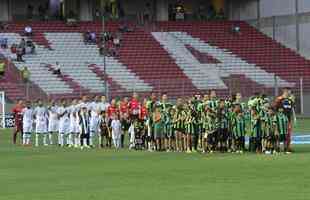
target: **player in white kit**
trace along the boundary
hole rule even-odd
[[[61,104],[58,108],[59,126],[58,141],[59,145],[63,147],[64,146],[67,144],[66,139],[67,136],[70,132],[69,128],[70,128],[69,110],[67,106],[67,104],[66,100],[62,100],[61,103]]]
[[[90,121],[90,135],[89,142],[91,147],[94,147],[93,141],[95,137],[101,135],[99,134],[100,116],[99,100],[99,96],[96,96],[93,102],[90,103],[89,106],[91,116]],[[100,142],[100,137],[99,140]]]
[[[48,144],[47,132],[48,132],[47,122],[48,116],[47,108],[43,106],[43,102],[40,100],[38,100],[37,106],[34,110],[35,122],[35,130],[36,134],[35,141],[35,146],[39,146],[39,139],[40,135],[43,135],[43,142],[44,146],[47,146]]]
[[[80,143],[79,134],[78,114],[79,109],[78,102],[77,100],[73,100],[71,106],[69,106],[69,110],[70,126],[70,134],[68,138],[69,147],[79,147]]]
[[[119,119],[119,116],[117,115],[116,114],[113,118],[112,123],[111,121],[112,136],[113,142],[116,149],[119,149],[121,146],[121,136],[122,132],[121,123]]]
[[[110,105],[106,100],[106,97],[105,96],[101,96],[100,102],[97,103],[99,108],[101,112],[107,111],[107,110]]]
[[[33,129],[33,125],[34,113],[32,107],[31,109],[31,104],[28,100],[26,103],[26,107],[24,108],[22,112],[23,114],[23,137],[22,144],[25,145],[30,145],[31,136]]]
[[[48,123],[49,141],[52,146],[53,144],[53,134],[58,133],[59,127],[59,122],[58,115],[57,110],[58,112],[58,107],[55,102],[56,101],[52,101],[51,104],[48,109]]]

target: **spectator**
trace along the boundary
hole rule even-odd
[[[121,33],[119,32],[118,31],[115,35],[114,39],[113,37],[113,42],[114,46],[118,48],[119,47],[121,46],[120,42],[121,44]]]
[[[110,55],[113,57],[117,57],[119,54],[118,48],[114,47],[112,47],[110,51]]]
[[[126,23],[121,23],[119,27],[119,32],[123,33],[128,32],[129,32],[129,29]]]
[[[19,44],[19,45],[21,48],[25,48],[26,44],[26,42],[24,38],[22,38]]]
[[[90,31],[88,31],[84,33],[84,43],[86,44],[90,43],[91,40],[90,39],[91,35],[90,37]]]
[[[239,25],[238,24],[234,24],[233,26],[232,24],[232,30],[231,30],[233,34],[238,35],[242,34],[241,33],[241,29]]]
[[[110,3],[111,12],[111,16],[113,19],[117,19],[119,17],[118,14],[118,8],[116,0],[110,0],[109,4]]]
[[[197,14],[197,18],[200,20],[206,20],[207,18],[206,14],[207,12],[206,7],[205,6],[201,4],[198,9]]]
[[[111,8],[110,3],[105,3],[104,9],[104,13],[103,14],[108,17],[111,17]]]
[[[0,47],[4,49],[8,48],[8,44],[6,43],[8,43],[8,39],[6,38],[0,38]]]
[[[216,15],[216,13],[214,7],[211,5],[210,5],[207,12],[208,13],[207,18],[210,19],[214,19]]]
[[[0,60],[0,79],[2,79],[4,77],[5,73],[5,71],[6,65],[4,60]]]
[[[16,54],[17,52],[17,44],[12,44],[11,48],[11,52],[12,54]]]
[[[0,22],[0,31],[4,31],[7,30],[9,26],[7,26],[9,25],[3,22]]]
[[[175,11],[176,15],[175,16],[175,20],[179,21],[183,21],[185,18],[185,9],[183,5],[184,4],[181,4],[180,0],[175,6]]]
[[[61,75],[61,66],[59,62],[56,62],[55,68],[53,72],[53,74],[60,75]]]
[[[115,47],[120,47],[120,39],[116,37],[113,39],[113,43]]]
[[[38,8],[38,12],[40,20],[44,21],[45,19],[45,10],[43,6],[41,4]]]
[[[27,45],[25,49],[25,54],[32,54],[32,48],[31,47]]]
[[[25,53],[28,54],[35,54],[35,47],[34,43],[30,40],[29,39],[26,43],[26,49]]]
[[[101,19],[101,14],[99,10],[97,9],[96,8],[94,15],[95,21],[100,21]]]
[[[96,33],[94,32],[90,32],[89,36],[91,44],[92,43],[96,43]]]
[[[72,11],[74,10],[70,10],[67,17],[67,25],[70,26],[76,26],[77,24],[76,16],[74,12]]]
[[[119,18],[122,19],[125,17],[125,12],[122,6],[120,1],[117,1],[117,7]]]
[[[27,83],[29,80],[30,76],[30,72],[26,66],[22,68],[24,69],[21,70],[21,75],[24,82]]]
[[[25,35],[30,37],[31,36],[33,35],[32,28],[31,26],[26,26],[24,30]]]
[[[101,44],[99,50],[99,54],[103,56],[108,54],[107,53],[107,52],[104,44]]]
[[[168,19],[171,21],[175,19],[175,15],[174,11],[173,4],[170,3],[168,6]]]
[[[18,63],[19,62],[24,62],[23,58],[22,58],[24,54],[23,49],[21,46],[22,45],[18,45],[16,49],[16,54]]]
[[[5,30],[3,22],[0,22],[0,31],[4,31]]]
[[[24,38],[22,38],[20,44],[19,45],[21,49],[22,47],[22,54],[24,55],[25,54],[26,42]]]
[[[103,34],[103,38],[104,42],[107,42],[112,39],[112,37],[110,33],[108,32],[104,32]]]
[[[150,3],[149,2],[147,3],[146,4],[143,15],[143,20],[145,24],[145,22],[147,23],[152,20],[152,12]]]
[[[33,16],[33,11],[34,9],[32,5],[30,3],[27,8],[27,18],[30,20],[32,20]]]
[[[216,18],[221,20],[225,19],[225,14],[223,9],[222,7],[216,17]]]

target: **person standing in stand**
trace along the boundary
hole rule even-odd
[[[16,144],[17,140],[17,136],[19,132],[21,136],[22,139],[23,137],[23,112],[22,112],[24,108],[24,102],[22,100],[18,100],[17,104],[13,107],[12,112],[14,116],[15,122],[15,127],[13,133],[13,144]]]

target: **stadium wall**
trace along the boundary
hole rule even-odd
[[[22,20],[26,19],[27,9],[28,4],[34,6],[34,15],[37,16],[38,14],[38,8],[40,5],[45,6],[47,2],[50,8],[54,8],[58,6],[60,0],[52,0],[48,1],[36,0],[0,0],[0,21],[15,20]],[[148,4],[149,2],[154,13],[154,19],[160,21],[164,21],[168,20],[168,5],[170,4],[174,5],[178,0],[151,0],[147,1],[141,0],[118,0],[126,15],[130,19],[135,19],[140,12],[140,14],[145,11],[147,2]],[[87,21],[92,20],[95,9],[100,7],[97,3],[101,1],[87,0],[65,0],[65,9],[67,13],[72,9],[82,21]],[[208,0],[204,1],[196,0],[191,1],[181,1],[184,5],[187,15],[188,19],[193,19],[200,5],[204,5],[206,9],[216,0]],[[48,13],[51,15],[54,13]]]
[[[258,0],[240,0],[234,1],[236,0],[231,0],[227,2],[228,10],[228,15],[231,20],[242,20],[257,19],[258,17]]]
[[[251,20],[259,18],[263,18],[276,16],[291,15],[295,15],[296,9],[296,4],[298,7],[298,12],[301,13],[310,12],[310,0],[228,0],[227,2],[229,9],[229,18],[232,20]]]

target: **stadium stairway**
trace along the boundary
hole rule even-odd
[[[66,82],[73,91],[74,92],[70,95],[67,94],[66,98],[67,97],[76,98],[84,94],[88,94],[89,92],[89,90],[82,87],[69,76],[65,74],[62,72],[61,74],[57,74],[57,77]],[[44,67],[47,67],[49,71],[53,72],[56,69],[52,66],[54,65],[47,65]],[[57,96],[57,95],[53,97],[52,98],[58,97]]]
[[[93,64],[102,69],[104,65],[104,61],[103,57],[99,55],[99,49],[97,45],[86,45],[83,41],[83,33],[87,30],[95,31],[99,37],[102,28],[100,23],[80,23],[79,26],[72,27],[68,26],[61,22],[53,22],[46,24],[39,22],[34,22],[28,25],[32,26],[34,34],[31,38],[37,46],[37,54],[25,57],[27,64],[33,74],[45,74],[38,71],[38,64],[42,69],[42,65],[47,65],[52,66],[58,61],[62,66],[61,71],[68,77],[58,77],[49,71],[44,76],[48,76],[47,83],[49,85],[60,86],[54,91],[49,91],[47,87],[42,89],[50,96],[59,96],[61,93],[68,97],[71,94],[81,94],[81,91],[76,88],[83,88],[89,90],[88,94],[103,93],[105,85],[101,78],[90,70],[87,66]],[[129,69],[112,57],[107,57],[106,60],[107,65],[106,70],[108,76],[113,79],[112,84],[116,82],[121,86],[117,92],[130,92],[134,91],[141,92],[148,92],[152,91],[152,87],[141,79]],[[1,36],[10,38],[11,42],[10,44],[19,42],[23,29],[27,25],[24,23],[19,23],[15,24],[11,24],[9,33],[5,33]],[[119,23],[109,23],[107,30],[112,31],[116,31],[119,27]],[[49,84],[52,78],[59,83],[53,84]],[[72,79],[74,80],[76,86],[72,86]],[[8,51],[6,56],[13,56]],[[35,76],[30,77],[32,78],[38,82]],[[45,86],[42,82],[38,84]],[[116,88],[112,86],[111,89]]]
[[[63,93],[72,93],[73,91],[69,86],[54,74],[50,71],[47,70],[44,66],[46,65],[45,60],[45,56],[46,56],[45,52],[51,51],[40,45],[36,45],[36,54],[29,54],[24,56],[25,62],[18,62],[14,59],[15,55],[11,53],[10,49],[6,49],[3,53],[7,58],[11,58],[13,64],[20,70],[26,65],[30,72],[30,80],[37,85],[48,95]],[[13,44],[17,44],[21,41],[21,36],[16,33],[0,33],[0,36],[8,38],[9,47]]]
[[[112,95],[114,95],[111,97],[114,97],[120,95],[124,95],[124,89],[114,81],[113,80],[113,79],[108,76],[105,75],[103,70],[101,68],[94,64],[92,64],[88,66],[98,77],[105,81],[105,80],[107,81],[109,90],[114,91]]]
[[[167,33],[153,32],[152,35],[174,59],[176,63],[183,71],[192,81],[195,86],[200,90],[217,89],[226,89],[225,85],[219,76],[214,76],[214,74],[218,74],[219,72],[215,67],[201,66],[201,63],[188,51],[183,42],[172,33]]]
[[[134,32],[127,33],[123,35],[122,46],[120,50],[117,58],[140,77],[144,80],[149,83],[154,87],[153,92],[162,93],[166,93],[174,97],[190,95],[198,91],[197,87],[193,84],[190,78],[186,76],[182,70],[177,66],[175,62],[164,49],[155,39],[151,34],[142,29],[137,28]]]
[[[176,38],[174,42],[176,44],[170,48],[176,49],[176,46],[180,46],[186,53],[191,55],[186,56],[186,59],[191,59],[190,63],[184,66],[196,65],[201,73],[205,72],[211,77],[215,78],[214,74],[219,74],[219,78],[227,76],[231,74],[243,74],[250,79],[268,88],[273,86],[275,73],[269,73],[265,71],[253,64],[250,64],[245,61],[234,55],[228,50],[225,51],[216,47],[209,45],[203,41],[192,37],[186,33],[176,32],[171,32],[168,34],[173,36],[172,37]],[[215,64],[202,64],[187,51],[186,45],[189,45],[193,47],[203,53],[207,53],[220,62]],[[280,87],[285,87],[292,85],[278,77],[278,83]],[[220,86],[220,81],[213,84]],[[211,87],[216,88],[215,85]]]

